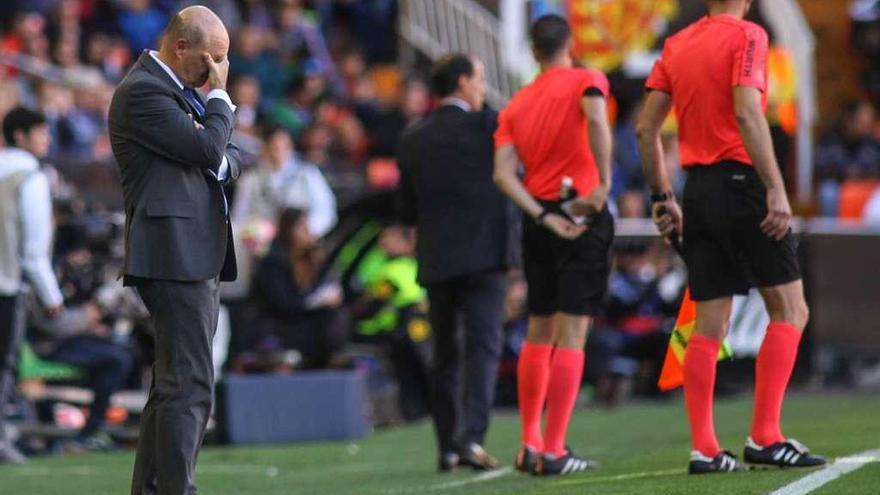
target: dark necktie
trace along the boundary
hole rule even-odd
[[[201,120],[204,116],[205,112],[205,108],[198,97],[195,90],[192,88],[184,88],[183,92],[186,99],[196,112]]]

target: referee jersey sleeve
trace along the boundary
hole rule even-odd
[[[498,114],[498,126],[494,134],[495,147],[497,149],[505,146],[514,144],[514,140],[510,112],[510,105]]]
[[[732,86],[752,87],[758,89],[762,92],[766,92],[768,83],[767,76],[767,67],[769,44],[767,32],[761,27],[755,24],[749,23],[745,29],[734,50],[734,61],[732,71]]]
[[[664,46],[664,48],[660,58],[656,61],[652,70],[646,82],[646,89],[651,90],[656,90],[671,94],[672,90],[670,80],[665,62],[668,52],[668,41]]]

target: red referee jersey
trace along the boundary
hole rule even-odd
[[[499,116],[499,125],[495,135],[496,148],[513,144],[525,167],[524,187],[535,197],[544,200],[559,200],[561,178],[568,176],[573,179],[575,189],[579,195],[589,194],[599,183],[598,169],[590,146],[586,119],[581,108],[581,98],[588,89],[595,88],[607,97],[609,93],[609,84],[605,75],[598,70],[557,67],[542,73],[530,84],[519,91]]]
[[[755,87],[763,92],[763,105],[766,110],[768,36],[764,29],[753,23],[728,15],[707,16],[666,40],[661,58],[656,64],[646,84],[647,89],[662,91],[671,94],[678,121],[681,161],[683,166],[710,165],[725,160],[733,160],[746,164],[752,164],[741,137],[734,110],[733,88],[738,86]]]

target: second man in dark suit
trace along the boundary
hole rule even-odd
[[[436,63],[432,76],[433,90],[441,100],[439,107],[423,121],[407,130],[402,139],[398,158],[401,171],[401,216],[406,223],[417,224],[418,244],[419,282],[427,288],[430,304],[430,318],[435,338],[435,359],[432,377],[432,412],[438,440],[441,472],[461,465],[481,469],[494,469],[499,463],[483,449],[492,405],[502,338],[502,318],[506,289],[506,270],[512,260],[511,228],[514,217],[511,205],[493,183],[493,135],[497,120],[496,112],[483,108],[485,85],[482,64],[467,55],[448,55]]]

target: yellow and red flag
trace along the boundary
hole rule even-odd
[[[658,387],[663,391],[668,391],[683,385],[683,366],[686,347],[690,337],[694,330],[696,319],[696,303],[691,300],[689,288],[685,292],[677,319],[671,336],[664,363],[658,383]],[[724,342],[719,351],[718,360],[731,358],[732,354],[729,344]]]

